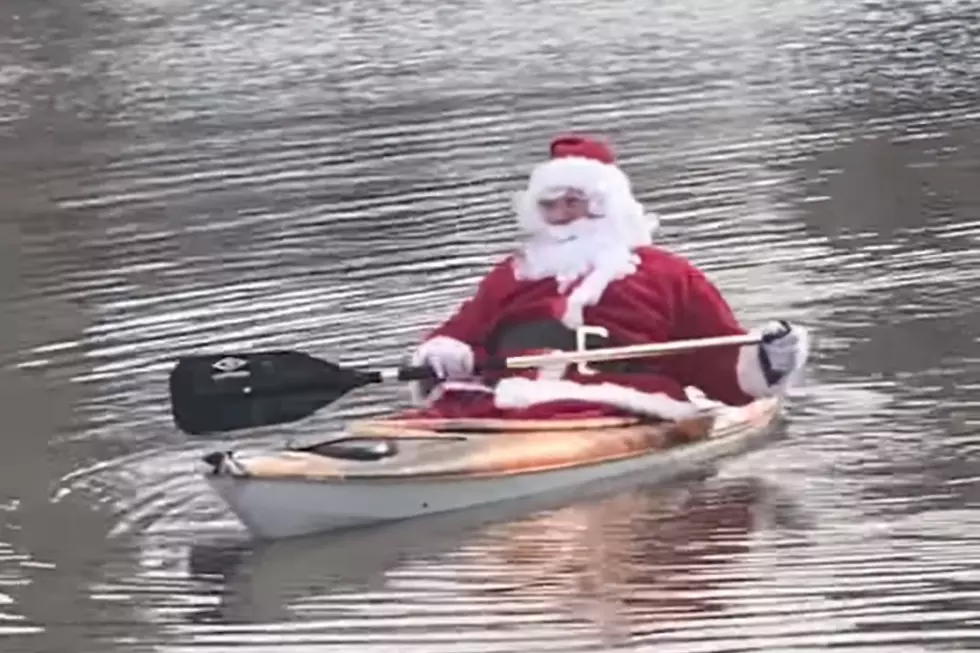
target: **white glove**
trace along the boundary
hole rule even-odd
[[[440,379],[461,379],[471,377],[474,370],[474,353],[472,348],[465,343],[456,339],[444,336],[437,336],[424,342],[412,355],[411,364],[417,366],[430,366]]]
[[[761,329],[762,342],[759,346],[759,361],[767,382],[770,386],[778,384],[789,375],[803,368],[806,362],[809,351],[809,334],[806,328],[780,320],[769,323]]]

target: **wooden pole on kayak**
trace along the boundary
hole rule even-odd
[[[758,344],[762,341],[760,336],[748,334],[734,335],[656,343],[650,343],[586,350],[582,350],[510,357],[503,360],[503,366],[509,369],[539,367],[564,364],[598,362],[662,356],[718,347],[743,346]]]

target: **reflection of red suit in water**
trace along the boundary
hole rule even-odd
[[[726,611],[725,592],[743,581],[740,558],[750,551],[749,539],[757,526],[756,511],[760,505],[775,509],[773,489],[751,478],[707,485],[694,484],[684,489],[632,492],[553,511],[504,526],[480,546],[488,573],[478,579],[474,593],[507,591],[515,595],[537,592],[541,586],[565,586],[560,593],[575,617],[599,620],[606,634],[616,637],[687,627],[683,618],[705,619]],[[784,519],[784,515],[774,512],[773,519]]]
[[[587,146],[537,166],[518,205],[518,221],[531,238],[523,249],[495,265],[480,283],[475,294],[429,336],[419,351],[431,357],[434,350],[444,358],[472,357],[477,364],[489,355],[508,356],[571,348],[571,329],[581,325],[604,327],[610,336],[599,346],[615,346],[739,334],[745,333],[722,296],[703,274],[684,259],[650,244],[651,221],[633,198],[628,179],[610,162],[610,156]],[[738,406],[773,391],[761,370],[757,346],[716,348],[624,364],[592,364],[598,374],[582,376],[573,364],[549,378],[540,370],[510,372],[493,387],[449,382],[436,389],[422,415],[532,418],[637,413],[677,419],[695,411],[683,388],[693,385],[714,400]],[[537,200],[561,187],[582,190],[590,199],[596,216],[559,228],[540,223]]]

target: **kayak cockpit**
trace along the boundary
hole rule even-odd
[[[396,439],[388,437],[371,437],[353,436],[329,440],[300,447],[290,447],[287,451],[303,453],[341,461],[364,462],[374,462],[399,455],[400,448]],[[202,457],[203,462],[211,469],[212,473],[218,474],[229,471],[227,466],[237,464],[231,452],[213,451]]]
[[[376,461],[395,456],[399,453],[399,447],[397,441],[393,438],[353,436],[330,440],[292,449],[292,450],[310,453],[330,458],[353,461]]]

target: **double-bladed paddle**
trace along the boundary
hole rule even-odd
[[[434,379],[436,374],[429,367],[405,367],[370,370],[346,367],[298,351],[275,350],[255,353],[222,353],[181,357],[170,375],[170,393],[173,417],[178,428],[187,433],[196,435],[293,422],[305,418],[357,388],[386,382]],[[699,339],[530,355],[487,360],[480,364],[478,373],[556,365],[642,358],[682,353],[704,348],[758,344],[762,339],[755,335],[736,335]]]

